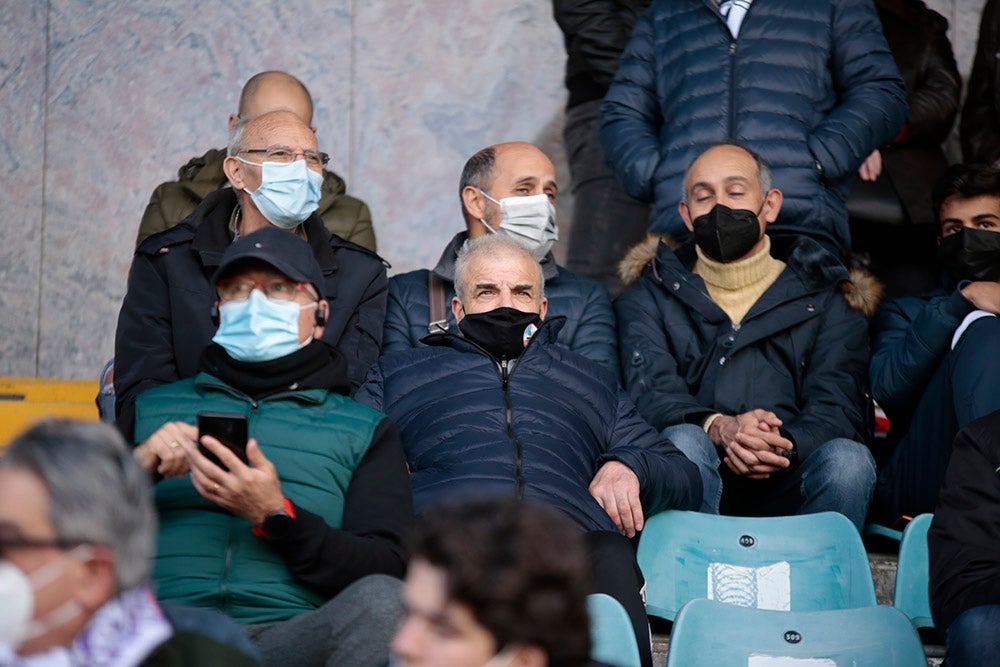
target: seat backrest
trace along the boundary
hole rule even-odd
[[[690,602],[681,609],[672,627],[667,663],[667,667],[715,667],[719,665],[757,667],[924,667],[927,663],[919,636],[904,615],[893,607],[881,606],[806,612],[760,610],[699,599]]]
[[[587,602],[591,628],[591,647],[590,656],[592,660],[616,667],[640,667],[641,662],[634,630],[626,610],[618,601],[606,594],[596,593],[588,596]]]
[[[685,602],[699,597],[763,609],[805,611],[848,608],[875,605],[876,599],[869,561],[861,538],[853,524],[843,515],[831,512],[789,517],[735,517],[671,510],[653,516],[646,522],[638,546],[638,562],[647,584],[647,614],[672,620]]]
[[[934,627],[934,622],[931,613],[929,597],[929,555],[927,538],[930,525],[933,518],[933,514],[921,514],[908,523],[903,533],[898,558],[893,605],[909,617],[915,628]]]

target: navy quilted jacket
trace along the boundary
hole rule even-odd
[[[415,510],[419,515],[434,505],[472,496],[507,495],[533,499],[562,510],[586,530],[617,530],[609,517],[587,490],[600,465],[614,459],[627,464],[638,476],[645,516],[670,508],[697,509],[701,502],[701,482],[694,464],[643,421],[615,377],[592,361],[554,344],[561,317],[545,321],[511,371],[504,371],[486,352],[463,337],[445,333],[424,338],[431,347],[414,348],[380,357],[355,399],[387,414],[399,429],[412,476]]]
[[[907,114],[904,85],[883,34],[871,0],[755,0],[745,18],[735,41],[711,0],[659,0],[641,16],[602,107],[601,140],[608,159],[631,196],[655,203],[650,220],[651,231],[683,239],[688,233],[677,211],[685,170],[700,153],[719,141],[738,141],[760,153],[774,171],[774,184],[785,196],[780,218],[769,233],[806,232],[836,252],[846,253],[850,245],[845,199],[847,179],[872,150],[891,141],[902,126]]]

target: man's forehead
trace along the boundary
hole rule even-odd
[[[260,144],[261,149],[271,146],[285,146],[295,149],[317,149],[317,139],[312,130],[293,114],[289,112],[277,112],[272,114],[266,114],[254,120],[247,126],[246,135],[248,143]]]
[[[1000,195],[982,195],[965,198],[954,195],[945,200],[942,205],[941,220],[954,219],[972,219],[977,217],[992,216],[1000,217]]]
[[[754,183],[757,179],[757,165],[752,156],[744,150],[735,146],[719,146],[707,151],[697,158],[688,171],[686,182],[689,189],[693,188],[696,184],[741,182]]]
[[[504,146],[498,150],[496,161],[496,180],[508,184],[530,180],[539,180],[544,185],[555,185],[555,174],[554,167],[548,157],[537,148],[529,144],[515,144]]]
[[[0,525],[15,526],[23,532],[33,535],[54,535],[54,530],[48,517],[49,505],[48,490],[44,482],[36,475],[26,470],[14,467],[0,468]]]
[[[469,266],[468,273],[473,283],[478,284],[486,283],[499,285],[506,284],[528,285],[536,287],[539,280],[538,270],[533,260],[523,256],[510,255],[506,256],[475,256]]]

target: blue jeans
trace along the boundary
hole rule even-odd
[[[758,516],[774,516],[834,511],[846,515],[860,531],[863,527],[876,476],[875,464],[866,446],[845,438],[836,438],[825,443],[803,461],[782,472],[775,473],[768,480],[751,480],[736,475],[721,463],[715,445],[700,426],[682,424],[664,429],[663,434],[698,467],[703,483],[703,499],[702,512]]]
[[[946,659],[948,667],[993,667],[1000,666],[1000,605],[984,605],[971,608],[961,614],[948,628],[946,643]]]

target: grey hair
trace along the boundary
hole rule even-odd
[[[230,132],[229,141],[226,154],[230,157],[236,157],[244,148],[245,130],[246,126],[253,119],[246,119],[240,118],[234,125]]]
[[[103,545],[111,549],[115,557],[116,579],[120,591],[135,587],[148,579],[151,559],[155,549],[157,519],[150,494],[150,485],[147,475],[135,461],[119,432],[108,424],[60,419],[49,419],[38,423],[12,441],[0,462],[0,468],[24,470],[35,475],[46,485],[49,496],[49,516],[58,537],[64,540]]]
[[[709,150],[721,146],[732,146],[740,149],[746,152],[755,162],[757,169],[757,178],[760,186],[762,198],[767,196],[767,193],[773,188],[773,178],[771,170],[768,164],[760,154],[744,145],[737,142],[720,142],[713,145],[698,155],[699,157]],[[687,180],[687,170],[685,176],[681,183],[681,201],[688,203],[686,186]]]
[[[467,241],[458,251],[454,271],[454,284],[457,295],[460,301],[465,302],[465,273],[471,260],[480,255],[491,257],[513,258],[524,257],[531,261],[538,271],[539,291],[539,298],[545,298],[544,287],[545,282],[541,266],[529,250],[521,243],[503,233],[490,233],[476,239]]]

